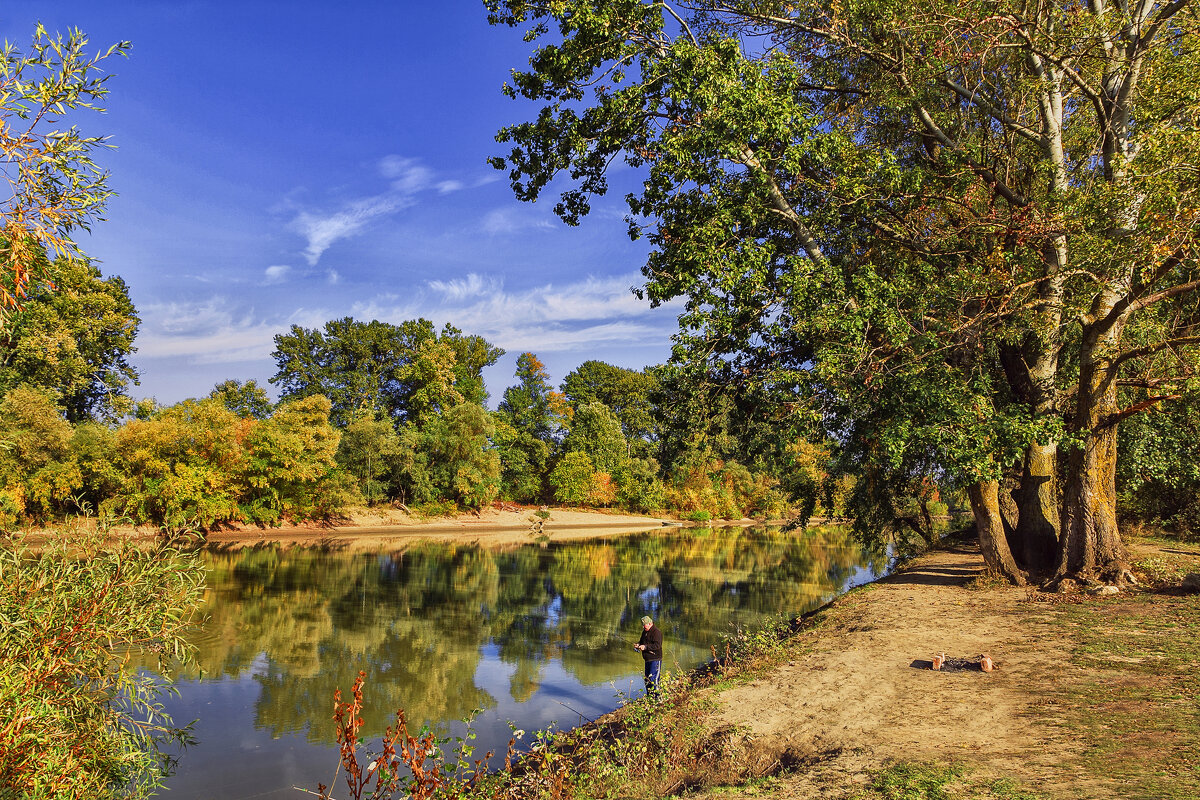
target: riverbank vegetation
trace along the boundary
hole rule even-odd
[[[184,638],[200,600],[205,575],[196,557],[165,546],[151,548],[115,547],[103,531],[78,528],[27,549],[19,536],[0,549],[0,797],[45,798],[146,797],[160,787],[188,731],[164,715],[159,699],[169,688],[176,666],[189,663],[190,649]]]
[[[85,513],[159,527],[166,539],[216,526],[334,518],[354,504],[397,503],[444,513],[496,503],[568,503],[693,517],[843,516],[870,541],[934,543],[936,516],[970,506],[988,568],[1013,583],[1064,587],[1100,579],[1128,590],[1138,573],[1117,523],[1154,521],[1192,539],[1200,528],[1196,364],[1200,197],[1197,21],[1190,0],[1125,6],[956,1],[695,3],[487,0],[492,23],[524,29],[532,59],[505,90],[545,109],[499,134],[513,149],[493,160],[523,201],[569,175],[556,212],[574,224],[607,188],[606,171],[620,159],[647,177],[629,201],[630,234],[652,243],[641,294],[654,303],[685,301],[671,363],[634,370],[586,360],[555,388],[535,353],[524,353],[493,411],[480,375],[502,352],[479,336],[419,319],[396,324],[345,318],[275,336],[277,403],[254,381],[225,380],[207,396],[164,407],[129,397],[138,318],[125,284],[84,259],[70,235],[99,218],[111,190],[91,154],[106,141],[58,124],[99,108],[108,88],[98,65],[127,44],[87,57],[82,33],[52,38],[39,25],[26,52],[7,44],[0,69],[0,136],[12,192],[0,209],[0,529],[8,532]],[[69,773],[103,793],[154,785],[162,773],[156,743],[175,729],[155,726],[146,687],[121,666],[126,647],[173,645],[197,593],[199,567],[175,551],[105,550],[73,526],[38,555],[3,541],[3,781],[54,797]],[[1098,742],[1146,740],[1162,747],[1099,749],[1108,770],[1125,763],[1142,796],[1194,796],[1196,783],[1161,753],[1195,753],[1195,716],[1180,701],[1196,692],[1181,649],[1196,607],[1150,585],[1120,596],[1129,617],[1103,616],[1110,604],[1045,604],[1080,658],[1091,648],[1132,653],[1105,673],[1140,689],[1120,709],[1100,685],[1067,681],[1053,690],[1070,701],[1065,723],[1093,731]],[[570,733],[522,762],[545,761],[537,791],[560,795],[573,786],[558,754],[595,752],[576,765],[596,794],[678,792],[692,784],[669,775],[664,753],[683,753],[687,769],[733,764],[741,755],[691,726],[702,710],[680,684],[655,714],[635,703],[620,720],[648,717],[612,740]],[[881,796],[961,779],[951,766],[894,768],[869,789]],[[616,747],[627,749],[629,776],[649,763],[661,768],[650,784],[609,782]],[[1142,721],[1172,719],[1174,740]],[[1121,620],[1140,619],[1136,638]]]
[[[1183,575],[1200,570],[1200,550],[1175,539],[1134,539],[1130,559],[1141,588],[1120,596],[1078,595],[1055,599],[1009,586],[989,575],[977,546],[959,540],[949,558],[932,552],[892,579],[854,592],[813,614],[729,636],[702,670],[670,677],[657,699],[641,698],[582,728],[513,736],[505,769],[483,775],[471,750],[462,769],[455,765],[461,749],[425,734],[424,745],[379,752],[380,744],[343,736],[343,768],[365,779],[361,797],[567,798],[634,797],[821,797],[827,800],[879,800],[969,797],[984,800],[1051,800],[1086,797],[1187,798],[1200,791],[1194,755],[1200,751],[1200,729],[1192,698],[1197,688],[1193,665],[1200,606],[1181,586]],[[978,625],[982,618],[992,626],[986,635],[1000,660],[1000,671],[947,677],[911,668],[893,643],[945,643]],[[821,702],[823,670],[853,635],[870,646],[853,684],[869,688],[862,704],[841,711]],[[762,706],[812,706],[812,719],[782,721],[783,730],[757,729]],[[887,727],[887,736],[853,740],[853,746],[839,747],[846,726]],[[824,745],[795,741],[787,732],[798,725],[820,732]],[[340,777],[322,796],[346,797]],[[422,781],[411,785],[406,767],[416,763]],[[895,614],[896,593],[903,593],[903,615]],[[954,710],[943,709],[946,694],[953,694]]]

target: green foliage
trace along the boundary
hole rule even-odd
[[[561,445],[562,453],[582,452],[588,455],[595,469],[612,474],[622,471],[629,459],[629,447],[616,416],[608,407],[598,402],[591,402],[577,406],[574,411],[569,430]]]
[[[106,546],[104,533],[77,529],[51,537],[34,550],[18,538],[0,548],[0,710],[0,796],[38,799],[147,797],[162,784],[171,763],[163,748],[186,739],[186,731],[174,726],[156,699],[169,687],[172,666],[190,657],[182,636],[201,597],[204,572],[196,557],[167,548],[140,550],[128,545]],[[138,668],[137,660],[148,656],[157,664],[156,674]]]
[[[566,376],[561,387],[565,398],[577,410],[588,403],[601,403],[615,413],[633,455],[644,456],[649,454],[659,427],[658,415],[653,398],[659,387],[658,381],[652,372],[625,369],[594,360],[584,362]]]
[[[630,235],[650,239],[644,293],[654,304],[685,298],[672,362],[695,380],[727,389],[734,406],[756,397],[774,426],[811,422],[844,447],[843,461],[872,468],[872,480],[856,487],[863,521],[881,521],[925,480],[950,487],[998,479],[1036,446],[1049,448],[1050,466],[1024,489],[1065,476],[1061,508],[1031,508],[1017,535],[1032,537],[1039,519],[1064,519],[1064,571],[1096,570],[1120,548],[1107,487],[1112,481],[1115,422],[1164,398],[1195,366],[1194,307],[1200,269],[1193,235],[1200,216],[1200,181],[1195,170],[1199,27],[1180,3],[1150,2],[1135,25],[1103,9],[1003,2],[987,6],[932,0],[902,10],[886,3],[692,3],[686,19],[653,2],[536,4],[522,0],[490,0],[490,22],[524,29],[532,50],[528,68],[514,72],[507,94],[541,104],[531,119],[498,132],[513,148],[491,162],[508,173],[515,196],[531,202],[563,175],[556,213],[573,225],[608,188],[607,170],[619,159],[646,172],[641,188],[628,196]],[[756,464],[709,438],[716,458]],[[1136,396],[1130,406],[1117,403],[1118,383]],[[664,464],[681,460],[679,449],[662,450]],[[674,414],[675,420],[704,423],[705,416]]]
[[[294,399],[320,394],[331,399],[331,420],[341,428],[360,416],[381,416],[398,424],[404,421],[423,421],[427,416],[459,402],[481,404],[486,398],[480,371],[497,361],[504,352],[476,336],[465,336],[453,326],[446,325],[439,335],[430,321],[421,319],[394,325],[377,321],[366,323],[347,318],[327,322],[322,331],[293,325],[289,333],[275,336],[277,372],[270,380],[281,387],[281,400]]]
[[[6,39],[0,61],[0,149],[4,154],[5,172],[10,188],[0,206],[0,314],[17,308],[28,284],[42,278],[46,253],[73,261],[82,255],[72,237],[74,230],[85,229],[101,214],[112,193],[107,184],[108,174],[93,161],[93,153],[108,146],[105,137],[83,135],[73,123],[86,110],[104,112],[101,103],[108,93],[103,62],[114,55],[124,55],[131,45],[122,41],[91,57],[84,52],[89,39],[77,29],[52,37],[40,23],[36,27],[27,51]]]
[[[659,465],[652,459],[630,458],[616,475],[617,485],[617,503],[628,510],[644,513],[651,513],[665,508],[665,487],[659,476]]]
[[[1190,392],[1181,399],[1164,405],[1159,409],[1134,417],[1120,428],[1117,486],[1122,510],[1129,517],[1150,524],[1162,525],[1191,538],[1200,537],[1200,506],[1195,502],[1200,489],[1200,413],[1197,409],[1198,396]]]
[[[393,491],[392,483],[389,479],[392,463],[401,455],[402,443],[391,422],[370,418],[361,418],[353,421],[343,429],[336,456],[338,465],[357,480],[359,490],[368,504],[389,499]]]
[[[228,410],[240,417],[260,420],[267,419],[271,414],[274,407],[266,391],[252,379],[244,382],[230,379],[217,384],[209,394],[209,398],[221,401]]]
[[[527,503],[539,501],[543,495],[543,487],[550,457],[550,447],[547,442],[524,430],[517,429],[508,422],[504,413],[493,414],[495,427],[493,442],[501,462],[501,485],[500,496],[510,501]]]
[[[49,264],[42,257],[38,271],[43,278],[32,284],[20,307],[10,312],[0,333],[0,392],[24,385],[54,393],[67,419],[75,423],[88,419],[112,420],[127,412],[132,404],[126,392],[130,383],[137,383],[138,373],[128,362],[140,321],[130,299],[126,285],[119,277],[103,278],[99,269],[85,259],[70,261],[62,257]]]
[[[559,461],[549,476],[549,483],[553,487],[555,500],[560,503],[571,505],[588,505],[593,492],[595,469],[590,457],[585,452],[575,451],[566,453]]]
[[[570,416],[563,397],[552,390],[548,382],[548,375],[542,362],[532,353],[526,352],[518,356],[516,372],[517,384],[505,390],[498,412],[512,427],[541,441],[552,442],[559,436],[564,423]]]
[[[501,472],[499,453],[489,445],[495,430],[488,411],[473,403],[460,403],[442,415],[430,419],[423,427],[406,426],[401,433],[401,448],[393,466],[402,495],[418,505],[441,500],[449,500],[463,507],[477,509],[491,503],[499,493]]]

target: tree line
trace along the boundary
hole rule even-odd
[[[494,502],[615,507],[641,512],[670,511],[702,517],[779,516],[807,497],[807,512],[842,513],[848,484],[828,479],[830,450],[776,430],[747,403],[716,395],[704,403],[666,366],[634,371],[593,360],[583,362],[555,389],[542,362],[532,352],[519,355],[514,380],[491,411],[481,373],[504,353],[481,337],[421,319],[394,324],[343,318],[313,330],[295,326],[275,337],[277,403],[254,381],[226,380],[205,396],[166,406],[130,399],[129,388],[139,377],[130,362],[139,321],[123,280],[103,276],[91,263],[59,260],[42,267],[54,286],[32,291],[5,329],[0,364],[0,522],[10,528],[87,512],[176,531],[239,523],[269,525],[288,520],[329,519],[356,505],[398,504],[431,514],[480,509]]]
[[[7,529],[87,512],[175,531],[238,523],[264,525],[334,517],[358,505],[398,504],[428,514],[480,509],[493,503],[558,504],[669,513],[701,519],[824,515],[853,518],[862,535],[933,538],[936,516],[969,506],[964,480],[931,457],[898,474],[886,472],[856,432],[839,439],[794,406],[779,404],[778,388],[721,382],[682,363],[632,370],[589,359],[570,372],[556,389],[535,353],[519,355],[513,381],[491,411],[481,373],[504,353],[483,338],[421,319],[396,324],[343,318],[313,330],[295,326],[275,337],[277,402],[255,381],[224,380],[207,395],[164,407],[128,396],[138,372],[130,365],[139,320],[122,279],[104,276],[91,263],[60,259],[42,266],[54,286],[36,285],[5,328],[0,348],[0,521]],[[1190,404],[1182,401],[1138,417],[1122,428],[1118,495],[1125,513],[1191,530],[1196,521],[1190,500],[1200,479],[1194,466],[1200,433]],[[1021,482],[1013,479],[1008,488],[1018,498]]]

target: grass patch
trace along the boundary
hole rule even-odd
[[[898,762],[872,774],[870,788],[855,796],[855,800],[1043,800],[1042,796],[1026,791],[1008,779],[992,779],[971,772],[959,765],[940,762],[928,762],[920,763]]]
[[[1145,586],[1141,590],[1109,599],[1057,604],[1048,616],[1050,623],[1071,639],[1073,669],[1060,676],[1054,699],[1064,708],[1062,721],[1086,746],[1083,753],[1084,768],[1092,774],[1122,788],[1120,797],[1150,800],[1194,800],[1200,796],[1200,678],[1196,671],[1200,642],[1200,595],[1184,595],[1177,589],[1183,574],[1200,571],[1200,550],[1191,544],[1141,537],[1138,543],[1154,545],[1156,552],[1133,562]]]
[[[1200,678],[1195,671],[1200,645],[1200,598],[1174,597],[1145,593],[1125,602],[1080,604],[1063,608],[1068,622],[1077,625],[1074,662],[1084,669],[1083,679],[1067,686],[1070,722],[1089,744],[1084,757],[1089,770],[1122,783],[1129,797],[1162,800],[1194,800],[1200,793]]]

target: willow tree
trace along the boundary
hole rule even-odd
[[[94,153],[107,146],[105,137],[88,135],[72,124],[83,110],[103,111],[102,103],[108,92],[104,60],[128,52],[129,42],[121,42],[95,54],[87,54],[88,38],[78,30],[54,36],[38,23],[29,46],[24,49],[6,41],[0,54],[0,164],[10,192],[0,202],[0,317],[20,305],[28,284],[42,277],[47,264],[57,258],[76,259],[82,255],[74,238],[75,231],[98,219],[112,193],[107,184],[108,173],[94,162]]]
[[[535,119],[500,131],[513,150],[492,163],[508,171],[517,197],[532,201],[560,173],[571,178],[555,209],[570,224],[589,211],[591,197],[607,191],[607,170],[620,159],[647,172],[643,188],[629,196],[631,235],[648,235],[653,247],[644,270],[651,302],[687,297],[675,356],[710,373],[771,389],[797,412],[819,418],[885,477],[930,468],[968,484],[989,565],[1017,581],[1046,568],[1061,576],[1121,573],[1124,555],[1115,515],[1115,440],[1118,421],[1178,393],[1176,381],[1191,375],[1198,279],[1195,248],[1200,100],[1195,13],[1189,0],[1118,5],[989,0],[806,0],[679,3],[488,0],[492,23],[527,28],[527,41],[541,41],[507,92],[545,104]],[[1131,405],[1118,404],[1118,386],[1142,391]],[[1010,497],[999,482],[1008,476],[1017,485]]]

